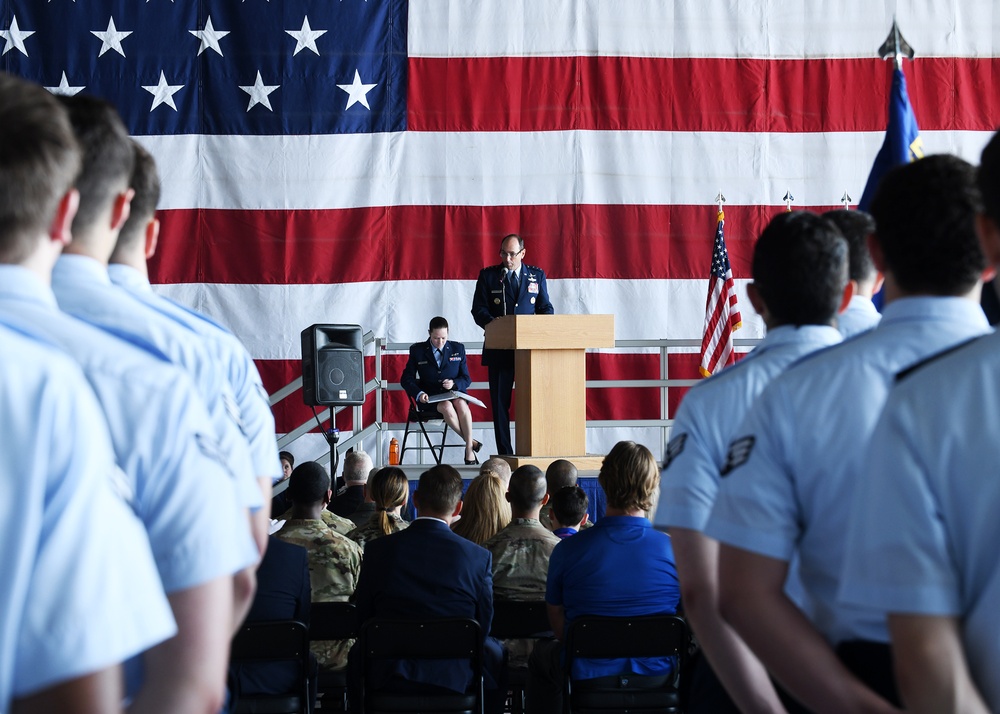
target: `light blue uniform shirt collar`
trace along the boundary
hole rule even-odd
[[[782,325],[768,331],[763,339],[742,361],[756,358],[773,348],[793,343],[798,344],[814,342],[820,346],[832,345],[840,341],[840,334],[836,328],[828,325],[803,325],[797,327],[793,325]]]
[[[111,285],[111,281],[107,267],[95,259],[86,256],[73,254],[63,254],[57,261],[53,270],[53,284],[59,284],[74,285],[98,283],[105,285]]]
[[[980,305],[967,298],[931,296],[897,298],[883,308],[881,321],[875,330],[911,321],[923,323],[932,322],[965,323],[983,331],[989,331],[989,323]]]
[[[17,265],[4,264],[0,266],[0,297],[5,297],[37,303],[54,310],[59,310],[55,295],[50,286],[46,285],[35,273],[28,269]]]
[[[111,263],[108,268],[108,272],[111,282],[132,292],[153,293],[152,287],[147,277],[140,271],[128,265],[116,263]]]

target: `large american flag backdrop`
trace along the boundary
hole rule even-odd
[[[482,339],[468,312],[477,271],[495,260],[500,236],[517,231],[527,240],[526,261],[546,269],[558,313],[615,313],[617,339],[701,338],[719,192],[726,194],[726,241],[741,297],[747,278],[753,238],[791,191],[797,208],[834,208],[845,191],[858,198],[883,137],[892,66],[874,56],[895,16],[918,57],[905,70],[926,153],[951,151],[974,161],[1000,118],[1000,13],[991,0],[874,2],[859,0],[440,0],[0,0],[0,67],[62,92],[87,91],[117,104],[129,128],[157,157],[163,181],[161,246],[151,272],[159,290],[214,316],[235,331],[251,351],[271,392],[299,375],[299,330],[315,322],[357,323],[394,343],[423,340],[430,316],[445,315],[457,341]],[[594,420],[658,418],[661,404],[656,390],[590,390],[587,415]],[[590,355],[588,378],[658,378],[658,356],[639,350]],[[293,398],[277,410],[279,432],[288,430],[309,415]],[[672,376],[696,377],[698,357],[694,350],[671,361]],[[593,431],[589,450],[602,450],[628,430]],[[760,336],[764,328],[743,298],[744,337]],[[387,419],[405,418],[399,392],[388,400]],[[396,379],[405,358],[396,355],[384,364],[388,379]],[[639,437],[659,454],[659,431],[650,429]],[[471,358],[473,379],[485,381],[485,371]]]

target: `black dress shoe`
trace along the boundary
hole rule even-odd
[[[477,440],[473,440],[473,444],[472,448],[474,452],[474,453],[478,454],[480,451],[482,447],[482,443]]]
[[[478,458],[475,454],[472,460],[465,459],[464,461],[465,465],[474,465],[479,463]]]

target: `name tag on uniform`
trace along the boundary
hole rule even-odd
[[[530,293],[539,293],[539,287],[537,283],[532,282],[527,285],[527,291]]]
[[[418,361],[418,366],[428,364],[428,361],[426,360],[422,360],[424,361]]]

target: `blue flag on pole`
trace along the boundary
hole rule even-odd
[[[908,97],[905,76],[900,68],[894,70],[888,110],[888,124],[884,141],[871,169],[858,209],[867,211],[880,181],[887,172],[894,167],[923,157],[923,146],[915,116]]]
[[[863,194],[858,206],[859,210],[868,211],[877,188],[883,176],[894,167],[923,157],[923,146],[915,116],[908,97],[905,76],[898,66],[894,71],[888,110],[888,124],[883,144],[873,163]],[[873,297],[873,303],[881,312],[882,302],[882,292],[878,291]]]

